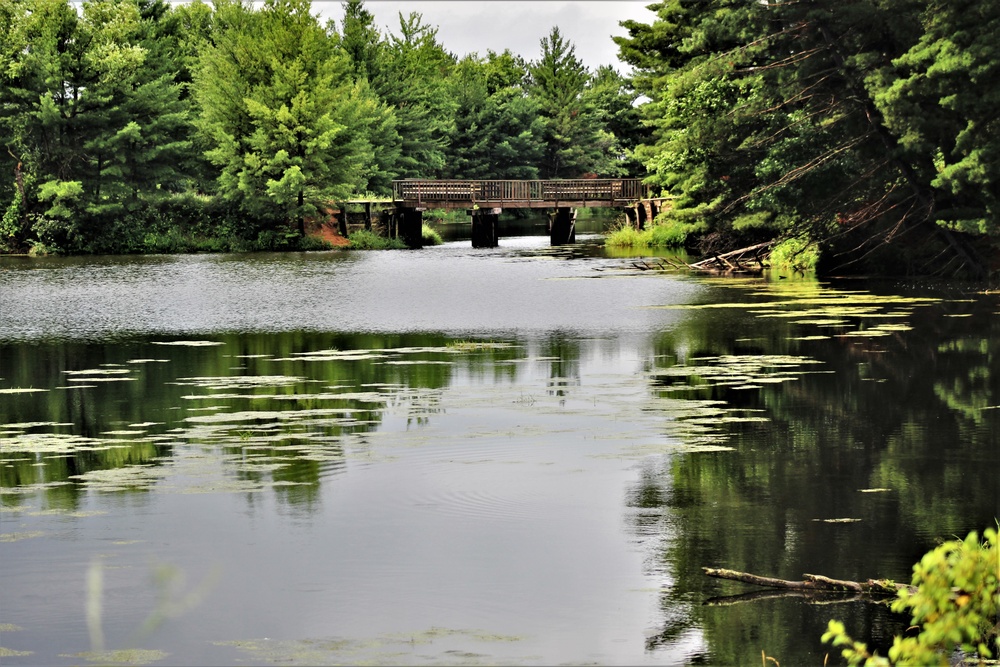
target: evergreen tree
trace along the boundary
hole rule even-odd
[[[891,75],[884,78],[874,95],[876,104],[885,117],[886,124],[915,162],[930,167],[926,175],[936,194],[935,217],[945,223],[970,232],[1000,233],[1000,124],[996,113],[1000,100],[1000,92],[994,84],[1000,77],[1000,52],[995,37],[1000,27],[1000,5],[966,0],[951,2],[931,0],[922,11],[923,32],[912,47],[893,61]]]
[[[636,104],[638,94],[627,79],[610,66],[601,66],[594,72],[583,94],[588,103],[595,108],[598,119],[604,128],[615,139],[609,148],[608,165],[602,169],[602,173],[608,176],[622,176],[637,177],[645,173],[641,163],[634,155],[635,149],[643,142],[648,140],[649,134],[642,125],[642,120]]]
[[[531,96],[537,101],[545,130],[545,151],[539,166],[540,178],[576,178],[586,173],[606,171],[611,164],[614,138],[603,128],[596,109],[584,93],[590,77],[587,70],[575,54],[575,46],[563,39],[558,27],[554,27],[548,36],[541,39],[542,53],[540,59],[529,67],[532,78]]]
[[[924,0],[894,0],[880,4],[857,0],[841,3],[834,13],[821,2],[761,3],[750,0],[709,0],[705,2],[666,0],[654,6],[658,18],[649,26],[626,21],[629,38],[616,38],[623,58],[636,67],[635,86],[652,100],[643,111],[654,130],[653,141],[636,151],[651,173],[649,181],[677,197],[666,219],[686,230],[714,235],[736,245],[763,238],[804,234],[827,244],[828,258],[846,250],[853,260],[886,247],[884,242],[905,235],[908,241],[905,253],[899,246],[879,255],[882,269],[907,271],[940,251],[942,241],[973,270],[982,267],[966,244],[933,223],[940,199],[934,162],[926,151],[914,150],[904,130],[913,111],[896,105],[897,116],[890,115],[895,68],[937,18],[917,11]]]
[[[341,44],[350,59],[355,81],[364,86],[369,86],[371,82],[380,82],[382,69],[387,63],[387,43],[374,23],[374,17],[364,6],[362,0],[347,0],[343,5],[343,11]],[[402,149],[402,139],[398,130],[398,120],[392,108],[380,99],[367,128],[374,156],[365,171],[366,189],[381,196],[391,193],[391,181],[398,176],[398,164]]]
[[[447,177],[465,179],[534,179],[538,177],[537,162],[541,159],[543,126],[537,112],[537,105],[521,86],[524,69],[518,76],[517,59],[508,50],[499,56],[490,50],[486,61],[469,55],[457,64],[452,77],[452,95],[457,104],[455,115],[455,130],[448,149],[445,173]]]
[[[11,22],[3,46],[9,65],[3,72],[2,120],[9,152],[22,164],[24,192],[21,197],[30,228],[22,243],[32,239],[63,250],[101,249],[96,239],[120,236],[121,214],[137,207],[140,193],[170,187],[181,179],[176,168],[185,149],[186,111],[169,69],[158,71],[150,62],[144,38],[156,14],[144,19],[136,0],[86,2],[80,15],[68,3],[57,0],[5,0],[4,14]]]
[[[413,13],[406,17],[399,13],[400,35],[393,35],[383,53],[384,58],[372,83],[376,92],[394,113],[397,121],[396,128],[401,139],[400,154],[394,170],[399,178],[432,178],[442,174],[445,167],[445,149],[454,127],[454,102],[449,94],[448,78],[456,59],[437,42],[437,29],[424,24],[421,14]]]
[[[341,4],[344,14],[342,21],[342,45],[350,59],[356,77],[366,79],[370,82],[377,79],[384,64],[384,51],[386,44],[380,32],[374,23],[374,16],[366,9],[362,0],[347,0]]]
[[[212,146],[206,155],[221,171],[218,181],[219,193],[267,228],[294,220],[302,231],[305,218],[330,201],[344,199],[364,185],[364,171],[373,158],[367,133],[378,108],[365,83],[352,80],[350,61],[312,14],[307,0],[268,0],[259,11],[239,2],[218,3],[213,43],[204,50],[195,77],[195,96],[203,113],[197,125]]]

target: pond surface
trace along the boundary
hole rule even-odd
[[[879,577],[908,580],[912,563],[939,541],[991,525],[1000,511],[999,298],[967,287],[699,278],[637,268],[635,259],[606,257],[593,240],[553,250],[545,237],[503,238],[499,249],[470,249],[466,240],[417,251],[35,259],[0,258],[0,651],[4,664],[49,665],[126,662],[171,665],[284,664],[758,664],[762,651],[784,664],[821,664],[829,649],[819,641],[829,618],[840,618],[854,635],[882,647],[907,624],[878,605],[845,599],[819,604],[799,597],[735,598],[749,587],[704,577],[703,565],[796,579],[807,571],[850,580]]]

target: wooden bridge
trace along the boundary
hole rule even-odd
[[[648,199],[648,188],[637,178],[603,179],[595,178],[560,180],[437,180],[407,179],[392,182],[393,199],[397,210],[397,231],[412,246],[411,238],[415,232],[419,236],[423,211],[427,209],[467,209],[472,219],[472,247],[496,247],[498,243],[497,222],[503,208],[537,208],[552,209],[549,218],[550,241],[554,244],[575,243],[575,209],[583,207],[636,207],[641,200]]]
[[[477,205],[481,208],[625,207],[647,197],[647,189],[639,179],[514,180],[409,180],[392,181],[393,199],[401,206],[415,208],[440,208],[444,209],[467,208]]]

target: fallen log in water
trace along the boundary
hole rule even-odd
[[[773,240],[720,254],[718,254],[687,265],[692,270],[718,273],[735,273],[761,271],[765,265],[764,251],[775,245]],[[752,262],[757,267],[747,267],[742,263],[747,261]]]
[[[803,574],[803,581],[790,581],[731,570],[702,567],[707,576],[742,582],[773,589],[800,591],[839,593],[855,593],[874,597],[895,596],[902,588],[915,593],[915,588],[905,584],[898,584],[888,580],[875,580],[871,579],[861,582],[834,579],[820,575]]]
[[[706,273],[723,274],[758,274],[767,266],[766,261],[768,257],[767,251],[776,241],[768,241],[720,254],[716,254],[693,263],[686,263],[670,258],[655,258],[655,263],[651,263],[642,258],[631,261],[631,266],[639,271],[681,269],[691,270]]]

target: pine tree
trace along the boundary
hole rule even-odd
[[[452,178],[485,179],[535,179],[538,175],[537,164],[542,154],[542,122],[537,113],[537,104],[527,96],[521,85],[524,69],[518,67],[518,58],[508,51],[499,55],[490,51],[486,60],[469,55],[457,64],[451,80],[453,97],[457,104],[455,115],[455,130],[448,147],[445,175]]]
[[[333,37],[319,25],[306,0],[270,0],[259,10],[237,2],[217,5],[216,36],[203,53],[195,77],[195,96],[203,113],[198,126],[212,147],[206,155],[220,170],[218,192],[267,227],[294,221],[302,232],[304,219],[332,200],[344,199],[364,185],[365,171],[374,159],[367,133],[377,115],[377,104],[364,82],[353,81],[350,62]]]
[[[342,4],[345,15],[342,20],[340,43],[350,60],[355,81],[369,90],[372,82],[381,82],[382,69],[387,63],[387,42],[374,23],[374,17],[365,7],[362,0],[348,0]],[[402,139],[398,130],[399,122],[393,109],[372,90],[372,96],[379,99],[367,125],[367,129],[374,157],[364,171],[365,190],[381,195],[388,195],[391,191],[391,181],[398,176],[398,165],[402,149]]]
[[[123,237],[121,214],[131,202],[136,209],[141,195],[178,183],[180,156],[186,149],[186,110],[168,67],[158,70],[150,61],[145,36],[161,12],[144,19],[136,0],[87,2],[80,14],[62,0],[8,1],[3,12],[11,21],[3,46],[10,63],[4,73],[2,124],[9,139],[8,148],[23,165],[25,189],[22,203],[32,220],[31,233],[39,242],[66,250],[98,249],[94,244],[99,237]]]
[[[658,18],[649,26],[628,22],[630,37],[617,39],[622,57],[638,68],[634,80],[637,89],[653,100],[643,110],[654,131],[653,140],[636,151],[650,171],[649,181],[676,196],[672,210],[663,215],[673,224],[723,240],[731,246],[777,236],[804,235],[827,244],[827,257],[855,260],[880,252],[889,240],[905,235],[908,249],[878,254],[881,269],[906,271],[936,255],[942,241],[975,272],[983,265],[963,242],[933,224],[940,198],[935,165],[928,152],[914,149],[905,129],[913,111],[892,104],[896,67],[938,17],[916,11],[923,0],[897,0],[881,3],[853,0],[839,4],[835,13],[821,2],[778,3],[665,0],[654,7]],[[914,96],[922,104],[933,98]]]
[[[584,94],[590,77],[588,71],[575,54],[575,47],[563,38],[557,26],[541,42],[542,53],[539,60],[530,66],[532,81],[530,96],[537,101],[545,129],[545,149],[539,168],[540,178],[578,178],[585,173],[603,171],[608,164],[614,140],[603,128],[594,105]]]
[[[394,170],[400,178],[431,178],[439,176],[445,168],[445,149],[454,127],[454,102],[449,95],[447,79],[456,59],[437,42],[437,29],[425,24],[420,14],[412,13],[405,17],[399,13],[400,34],[391,36],[390,41],[382,53],[383,60],[372,83],[376,92],[393,112],[397,121],[397,130],[401,140],[399,157]]]

